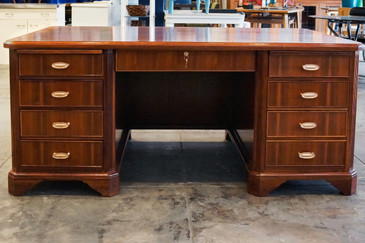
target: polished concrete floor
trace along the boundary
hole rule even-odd
[[[256,197],[246,193],[246,176],[243,170],[239,156],[233,145],[228,142],[219,142],[222,138],[222,132],[206,131],[169,131],[162,135],[152,131],[147,133],[135,132],[128,148],[121,172],[121,194],[106,199],[99,196],[85,184],[78,182],[49,182],[41,183],[23,197],[10,196],[7,191],[7,174],[11,167],[8,71],[7,67],[0,67],[0,242],[141,242],[151,243],[156,242],[261,242],[365,242],[365,83],[359,85],[358,108],[355,155],[355,168],[358,172],[358,184],[357,193],[352,196],[341,196],[334,187],[323,181],[295,181],[286,183],[265,198]],[[360,73],[365,72],[365,62],[360,62]]]

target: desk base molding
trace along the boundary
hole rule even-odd
[[[325,180],[332,184],[341,194],[346,195],[351,195],[356,192],[357,178],[357,171],[344,172],[332,173],[310,173],[306,174],[302,173],[298,174],[294,173],[260,173],[253,171],[249,171],[248,186],[248,193],[257,196],[263,197],[268,196],[269,193],[277,188],[282,184],[287,181],[292,180]]]
[[[28,191],[32,189],[35,185],[43,181],[65,181],[78,180],[82,181],[87,184],[93,189],[99,193],[103,196],[107,197],[112,196],[119,194],[120,189],[119,182],[119,173],[101,174],[71,174],[67,175],[63,174],[23,173],[17,173],[10,171],[8,175],[8,187],[9,193],[15,196],[19,196],[23,195]]]

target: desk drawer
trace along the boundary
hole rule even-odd
[[[103,112],[101,111],[51,111],[26,111],[24,110],[20,112],[21,137],[52,137],[56,138],[61,137],[63,138],[68,137],[88,137],[103,138]]]
[[[103,76],[103,57],[100,51],[91,51],[65,52],[45,53],[34,51],[23,51],[19,51],[19,76],[38,76],[42,75],[55,76]]]
[[[296,107],[300,108],[313,107],[348,107],[348,82],[324,82],[304,81],[294,82],[269,82],[268,95],[268,107]]]
[[[20,159],[22,167],[27,168],[35,167],[36,170],[42,170],[42,168],[53,167],[91,167],[102,168],[103,164],[103,142],[98,141],[90,142],[58,141],[60,142],[44,141],[20,141]]]
[[[350,73],[350,55],[345,53],[322,53],[292,52],[271,52],[269,59],[269,76],[272,77],[349,77]]]
[[[266,148],[266,167],[269,167],[279,169],[296,170],[300,168],[306,170],[315,170],[322,165],[325,170],[330,170],[330,167],[344,168],[346,161],[346,141],[288,141],[283,142],[281,141],[276,142],[269,141]]]
[[[228,51],[165,51],[133,50],[117,50],[116,62],[117,71],[167,71],[171,70],[176,71],[255,71],[255,52],[251,51],[242,52]]]
[[[103,107],[103,85],[102,81],[58,81],[54,80],[50,81],[34,81],[26,80],[20,82],[20,105],[23,106],[55,107]]]
[[[270,137],[333,137],[331,136],[340,137],[345,137],[347,128],[346,124],[347,112],[331,112],[311,111],[299,112],[292,111],[294,112],[268,112],[267,136]]]

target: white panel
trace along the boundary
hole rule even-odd
[[[28,20],[28,33],[43,29],[52,26],[57,26],[57,21],[55,20],[45,20],[41,19],[39,20],[33,19],[35,20]]]
[[[94,7],[78,7],[80,6],[74,7],[72,4],[72,26],[108,26],[108,7],[102,6],[98,8]]]
[[[6,40],[22,35],[27,34],[27,20],[1,20],[0,18],[0,30],[1,28],[0,37],[0,43],[4,43]],[[0,64],[8,64],[9,62],[9,53],[8,49],[4,48],[0,48]]]
[[[0,9],[0,42],[1,44],[5,41],[12,38],[31,32],[45,28],[51,26],[61,26],[65,25],[65,4],[55,5],[48,4],[44,5],[24,4],[26,5],[17,5],[23,8],[16,8]],[[6,49],[1,46],[0,49],[0,64],[8,64],[8,49]]]

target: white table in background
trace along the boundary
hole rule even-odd
[[[71,3],[72,13],[72,26],[119,26],[121,20],[120,5],[120,1],[113,0],[111,1],[101,1],[78,3]]]
[[[175,24],[219,24],[223,27],[227,27],[227,24],[233,24],[237,27],[241,28],[245,26],[245,22],[244,21],[245,15],[241,13],[213,13],[205,14],[207,13],[198,12],[195,10],[174,10],[172,14],[165,13],[165,27],[174,27]]]

